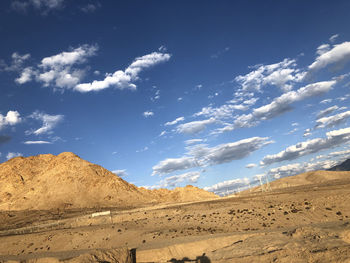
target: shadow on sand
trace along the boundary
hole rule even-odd
[[[184,263],[188,262],[205,263],[211,263],[210,259],[205,255],[205,253],[204,252],[202,256],[197,256],[196,259],[190,259],[186,257],[182,259],[174,259],[174,258],[169,261],[169,262],[176,263]]]

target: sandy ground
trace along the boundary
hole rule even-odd
[[[91,218],[92,210],[58,211],[40,211],[0,212],[0,262],[25,260],[52,257],[62,261],[99,249],[136,248],[136,262],[300,262],[350,262],[350,180],[336,180],[323,183],[275,190],[265,193],[254,193],[211,201],[147,207],[130,210],[116,210],[107,207],[103,211],[111,211],[110,215]],[[111,260],[98,261],[94,262],[118,262]],[[52,262],[45,258],[43,262]]]

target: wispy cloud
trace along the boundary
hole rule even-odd
[[[152,186],[144,186],[145,188],[150,189],[163,188],[170,187],[174,187],[179,185],[184,182],[192,184],[197,183],[197,182],[200,177],[200,172],[196,171],[192,172],[189,172],[182,174],[171,176],[168,177],[161,180],[156,184]]]
[[[23,143],[29,145],[36,144],[51,144],[53,143],[49,141],[37,140],[35,141],[26,141]]]
[[[12,9],[18,12],[24,13],[28,11],[28,9],[33,8],[38,11],[42,13],[40,14],[46,15],[51,11],[63,8],[64,4],[64,0],[24,0],[20,1],[18,0],[14,0],[16,1],[12,1],[11,5]]]
[[[158,174],[162,175],[171,173],[179,170],[183,170],[196,167],[202,167],[210,165],[214,165],[231,162],[231,161],[236,160],[242,159],[250,154],[255,151],[268,144],[273,143],[266,137],[254,137],[245,139],[230,143],[221,144],[214,147],[209,147],[206,145],[200,144],[189,148],[185,156],[178,158],[171,158],[163,160],[153,167],[153,171],[152,175]]]
[[[62,120],[63,122],[64,116],[62,115],[50,115],[42,112],[36,111],[28,117],[42,122],[42,127],[39,128],[35,130],[30,130],[26,131],[26,135],[34,134],[36,135],[47,134],[52,133],[52,131]]]
[[[268,165],[284,161],[288,161],[296,159],[302,156],[337,147],[349,141],[350,141],[350,127],[342,129],[334,130],[326,133],[326,138],[317,138],[298,143],[294,145],[288,147],[284,150],[276,154],[266,155],[261,162],[261,165]]]
[[[179,117],[174,120],[169,122],[167,122],[163,125],[168,126],[169,126],[177,124],[177,123],[185,120],[185,118],[183,117]]]
[[[316,120],[316,123],[315,128],[319,128],[332,127],[339,125],[345,122],[350,116],[350,111],[346,111],[338,114],[327,117],[323,117]]]
[[[175,130],[179,133],[190,134],[196,134],[204,130],[205,130],[206,126],[212,124],[216,122],[217,121],[213,118],[210,118],[210,119],[198,121],[194,121],[178,125]]]

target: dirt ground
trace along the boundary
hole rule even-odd
[[[233,197],[200,202],[162,205],[132,209],[122,209],[104,208],[99,211],[112,211],[107,215],[92,217],[94,210],[46,211],[25,211],[12,212],[1,211],[0,216],[0,262],[18,262],[38,258],[56,258],[53,262],[64,261],[98,249],[111,250],[117,248],[136,248],[136,262],[223,262],[350,262],[350,180],[335,180],[327,182],[274,190],[264,193],[248,193]],[[44,259],[40,262],[52,262]],[[106,260],[102,262],[118,262]]]

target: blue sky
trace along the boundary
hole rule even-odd
[[[58,154],[67,150],[117,173],[129,182],[150,188],[183,186],[190,184],[221,194],[256,183],[259,178],[278,178],[310,170],[327,168],[347,158],[350,152],[349,100],[350,96],[350,37],[348,12],[350,5],[348,1],[188,1],[117,1],[15,0],[0,2],[0,32],[1,36],[0,63],[0,163],[19,155],[28,156],[47,153]]]

